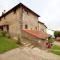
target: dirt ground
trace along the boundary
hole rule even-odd
[[[38,48],[33,48],[33,49],[29,47],[20,47],[22,48],[17,48],[7,52],[3,54],[0,54],[0,60],[60,60],[60,56],[53,54],[43,50],[41,50]]]

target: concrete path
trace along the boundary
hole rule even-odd
[[[34,48],[32,49],[28,47],[24,47],[20,48],[17,48],[8,52],[4,53],[5,54],[0,54],[0,60],[60,60],[60,56],[55,55],[51,53],[47,53],[46,51],[38,49],[39,48]]]

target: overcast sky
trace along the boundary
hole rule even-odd
[[[41,21],[45,23],[49,29],[55,30],[59,30],[60,28],[60,0],[0,0],[0,16],[3,10],[6,10],[7,11],[16,5],[21,2],[24,4],[37,13],[41,16],[39,19]]]

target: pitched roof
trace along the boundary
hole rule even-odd
[[[43,22],[39,21],[37,22],[43,24],[47,29],[47,27]]]
[[[21,30],[33,36],[34,37],[42,39],[47,39],[49,35],[46,33],[41,31],[37,31],[25,29],[23,30]]]
[[[1,18],[7,15],[12,11],[15,9],[17,9],[17,8],[22,6],[29,10],[30,11],[37,16],[40,17],[39,15],[26,6],[24,4],[20,3],[14,7],[1,16],[0,17]]]

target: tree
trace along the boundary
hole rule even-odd
[[[55,38],[58,37],[60,37],[60,31],[55,31],[54,34]]]

